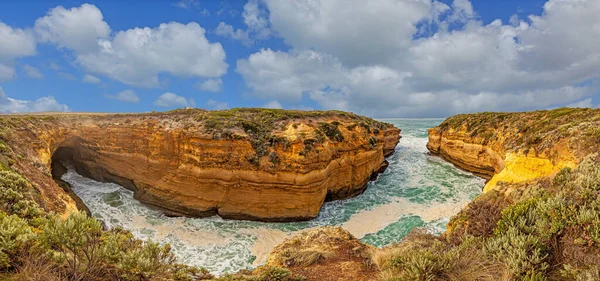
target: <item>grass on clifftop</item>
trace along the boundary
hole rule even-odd
[[[568,280],[600,280],[600,203],[600,158],[596,153],[585,158],[576,169],[563,169],[554,179],[543,179],[536,183],[515,188],[508,185],[501,186],[499,191],[494,190],[482,195],[452,219],[449,225],[452,230],[449,235],[439,237],[417,232],[411,234],[404,242],[387,248],[374,259],[382,271],[380,280],[453,280],[457,281],[484,280],[512,280],[535,281]],[[505,197],[508,190],[512,190],[511,196]]]
[[[517,113],[488,112],[472,114],[461,114],[446,119],[438,126],[441,130],[465,128],[471,137],[480,137],[484,143],[492,142],[502,137],[510,136],[505,142],[505,146],[516,151],[522,149],[526,154],[531,148],[538,152],[548,152],[557,141],[564,138],[570,138],[572,146],[578,148],[578,153],[581,158],[594,151],[600,143],[600,109],[580,108],[559,108],[559,109]]]
[[[344,137],[339,129],[340,121],[348,122],[354,127],[359,126],[365,129],[368,134],[378,134],[382,130],[393,127],[391,124],[374,120],[374,119],[357,115],[352,113],[340,111],[309,111],[274,109],[252,108],[236,108],[228,110],[209,111],[198,109],[180,109],[161,114],[188,116],[193,116],[196,121],[200,122],[205,133],[212,134],[214,139],[248,139],[254,148],[256,153],[246,160],[258,166],[262,157],[269,155],[269,159],[273,164],[277,164],[279,157],[272,148],[281,145],[283,149],[289,148],[290,142],[287,138],[278,136],[278,132],[283,132],[291,122],[293,127],[303,123],[313,128],[317,137],[313,139],[305,139],[312,141],[301,155],[305,155],[311,148],[314,143],[323,142],[327,139],[334,142],[344,141]]]

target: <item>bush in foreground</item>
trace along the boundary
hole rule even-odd
[[[169,245],[160,245],[151,241],[147,242],[134,238],[130,232],[120,229],[104,231],[99,221],[89,217],[84,213],[75,213],[63,220],[51,214],[45,214],[33,199],[37,194],[27,181],[15,171],[0,171],[0,280],[67,280],[71,281],[88,280],[205,280],[214,278],[204,269],[191,267],[177,263]]]
[[[475,200],[471,205],[452,220],[451,225],[458,228],[449,234],[439,237],[423,234],[413,233],[402,242],[382,250],[374,259],[381,270],[381,280],[522,280],[526,281],[563,280],[600,280],[600,175],[600,158],[595,153],[584,159],[575,170],[564,169],[552,180],[543,180],[531,186],[521,187],[526,189],[514,203],[507,206],[506,200],[498,200],[494,194],[481,196],[495,205],[493,206]],[[485,225],[470,222],[472,221],[486,221]],[[477,210],[484,210],[478,214]],[[502,210],[499,214],[496,209]]]

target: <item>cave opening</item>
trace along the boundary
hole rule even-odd
[[[67,167],[64,165],[70,165],[75,163],[73,155],[77,152],[77,147],[65,146],[59,146],[53,153],[51,159],[50,168],[52,177],[55,182],[68,193],[69,196],[74,200],[76,205],[78,209],[86,212],[91,217],[91,212],[80,197],[73,191],[70,184],[62,180],[62,176],[68,171]]]

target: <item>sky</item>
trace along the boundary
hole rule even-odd
[[[339,109],[373,117],[446,117],[454,114],[485,111],[522,111],[563,107],[597,107],[600,102],[600,16],[600,0],[372,0],[303,0],[291,1],[269,0],[230,1],[206,0],[100,1],[0,0],[0,112],[66,111],[79,112],[132,112],[161,111],[188,106],[210,109],[253,107],[296,109]]]

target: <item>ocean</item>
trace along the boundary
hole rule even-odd
[[[480,193],[485,183],[483,179],[461,170],[435,156],[428,155],[426,147],[428,128],[438,125],[443,119],[381,119],[402,129],[402,138],[394,154],[388,158],[390,164],[387,170],[371,183],[363,194],[350,199],[324,203],[319,217],[311,221],[287,223],[271,223],[225,220],[218,217],[200,218],[174,218],[163,216],[160,211],[148,207],[133,199],[133,192],[115,184],[97,182],[79,175],[71,168],[61,178],[72,185],[74,191],[88,207],[95,217],[105,222],[108,227],[120,226],[131,231],[136,237],[170,244],[180,262],[191,265],[204,267],[214,274],[218,275],[260,265],[265,262],[271,249],[286,238],[299,231],[322,226],[342,226],[364,242],[380,247],[399,242],[414,228],[424,228],[433,233],[442,233],[449,219]]]

